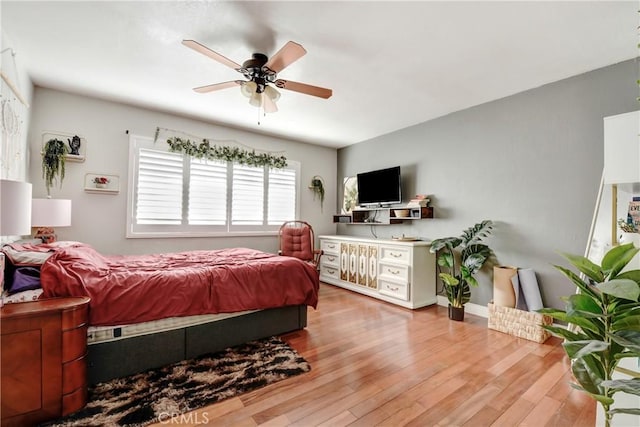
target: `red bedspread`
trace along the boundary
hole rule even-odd
[[[90,309],[90,325],[115,325],[142,322],[169,317],[216,313],[224,313],[302,304],[317,307],[319,280],[315,267],[295,258],[280,256],[244,248],[134,256],[103,256],[89,246],[62,248],[48,258],[41,268],[41,279],[44,297],[69,296],[87,296],[91,298]]]

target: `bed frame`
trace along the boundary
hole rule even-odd
[[[238,316],[168,331],[88,345],[87,362],[87,378],[90,385],[129,375],[223,349],[250,341],[302,329],[307,326],[307,305],[298,305],[257,311]]]

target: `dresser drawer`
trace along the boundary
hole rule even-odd
[[[391,264],[380,262],[379,267],[379,278],[388,278],[405,283],[409,282],[409,266]]]
[[[400,284],[384,280],[379,280],[379,293],[395,298],[407,301],[409,300],[409,287],[405,284]]]
[[[321,265],[320,268],[320,277],[321,281],[324,278],[340,279],[340,272],[338,267],[333,267],[325,265]]]
[[[321,243],[321,248],[325,255],[326,254],[335,254],[335,255],[339,254],[340,246],[340,242],[332,240],[322,240]]]
[[[87,326],[83,326],[75,329],[64,331],[62,334],[62,362],[67,362],[78,358],[87,353]]]
[[[62,394],[69,394],[82,387],[86,387],[87,367],[85,356],[82,357],[70,362],[64,363],[62,367],[63,381],[63,387]]]
[[[88,400],[88,392],[87,387],[81,387],[73,392],[62,396],[62,416],[68,415],[81,409],[85,406]]]
[[[337,254],[333,254],[325,253],[321,256],[320,261],[321,265],[326,266],[331,266],[337,268],[339,268],[340,262],[339,255]]]
[[[386,246],[380,245],[380,260],[389,262],[402,264],[409,265],[411,264],[411,254],[410,249],[405,247],[391,246]]]

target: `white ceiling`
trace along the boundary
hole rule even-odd
[[[356,143],[440,116],[637,56],[638,1],[562,2],[542,1],[474,2],[351,2],[239,2],[125,1],[110,2],[2,1],[0,5],[2,31],[8,46],[15,50],[17,63],[27,71],[36,85],[129,103],[244,129],[335,147]],[[333,89],[333,97],[326,100],[283,90],[278,112],[262,118],[258,126],[258,112],[236,88],[205,94],[194,93],[192,87],[242,78],[237,72],[182,45],[181,39],[193,39],[240,64],[255,52],[271,55],[290,39],[303,45],[309,53],[280,73],[278,77]],[[6,51],[2,56],[4,69],[10,65]]]

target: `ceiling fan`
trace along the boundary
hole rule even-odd
[[[280,89],[289,90],[326,99],[332,96],[332,90],[303,83],[277,78],[277,74],[285,68],[306,54],[306,50],[299,44],[292,41],[287,42],[279,51],[270,58],[261,53],[253,53],[251,59],[244,61],[241,65],[193,40],[183,40],[182,44],[231,68],[243,74],[246,80],[235,80],[193,88],[197,93],[205,93],[240,85],[242,94],[249,98],[249,103],[254,106],[263,108],[266,113],[276,112],[278,110],[275,103],[281,95],[272,85]]]

